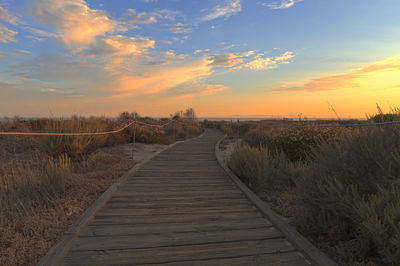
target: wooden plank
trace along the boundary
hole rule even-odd
[[[135,206],[128,207],[128,206],[119,207],[111,206],[105,206],[97,215],[104,216],[124,216],[129,215],[134,216],[157,215],[162,215],[166,214],[171,215],[176,215],[196,213],[208,213],[217,212],[221,213],[232,212],[236,211],[241,212],[251,210],[256,210],[256,208],[248,204],[241,205],[219,206],[212,207],[210,206],[200,207],[192,207],[194,206],[182,207],[170,206],[166,207],[152,208],[148,207],[142,208]]]
[[[122,190],[122,189],[115,194],[118,196],[145,196],[143,197],[151,196],[170,197],[172,198],[178,196],[189,198],[192,196],[203,195],[213,195],[217,194],[230,195],[241,195],[241,192],[235,189],[231,189],[207,191],[203,191],[189,192],[185,191],[165,192],[150,192],[130,191]]]
[[[252,206],[246,199],[240,198],[234,199],[223,199],[218,201],[205,199],[203,200],[190,200],[184,201],[180,200],[156,201],[151,200],[143,201],[137,202],[139,201],[117,200],[119,201],[113,200],[108,202],[106,207],[114,208],[118,208],[123,206],[128,207],[156,208],[164,208],[169,206],[180,207],[185,207],[189,206],[194,207],[202,207],[225,206],[231,206],[235,205],[246,204]]]
[[[94,218],[91,223],[93,225],[121,224],[127,224],[160,223],[183,222],[198,222],[217,221],[223,219],[249,219],[258,218],[262,217],[260,213],[252,211],[245,212],[239,212],[221,213],[217,212],[211,213],[203,213],[185,214],[175,215],[177,216],[169,215],[145,216],[99,216],[99,215]]]
[[[186,265],[195,266],[205,266],[203,265],[212,266],[253,266],[280,266],[284,265],[297,266],[309,266],[312,264],[305,260],[303,255],[299,252],[291,251],[287,252],[272,254],[262,254],[246,256],[236,256],[229,258],[222,258],[202,260],[197,260],[177,261],[166,263],[162,263],[152,264],[150,265],[157,266],[188,266]],[[142,266],[150,264],[139,264]]]
[[[151,234],[127,235],[99,236],[91,237],[82,236],[78,238],[75,244],[71,249],[71,251],[102,250],[113,250],[126,249],[147,248],[190,245],[216,243],[237,241],[256,240],[281,238],[282,234],[278,230],[273,227],[263,227],[265,228],[242,229],[219,231],[203,231],[181,232],[165,233]]]
[[[229,258],[237,256],[248,256],[262,254],[276,254],[295,250],[291,244],[284,239],[270,239],[264,240],[243,241],[215,243],[196,245],[173,246],[154,248],[126,249],[118,250],[80,251],[70,252],[65,259],[65,265],[111,265],[121,264],[130,265],[134,264],[167,263],[174,263],[182,261]]]
[[[230,180],[228,180],[224,178],[218,179],[212,179],[190,178],[192,179],[184,178],[172,178],[174,179],[168,178],[169,179],[163,178],[152,177],[150,178],[133,178],[126,182],[127,185],[133,184],[140,185],[158,185],[162,186],[167,185],[187,185],[191,184],[195,185],[199,184],[212,185],[216,186],[226,184],[235,184]]]
[[[200,194],[194,195],[190,198],[186,195],[178,195],[170,196],[172,195],[163,196],[155,194],[156,195],[147,195],[145,198],[141,195],[120,195],[116,194],[109,202],[120,201],[127,201],[144,202],[155,201],[153,202],[160,201],[192,201],[208,199],[212,200],[231,199],[236,199],[242,195],[240,192],[238,193],[220,194]]]
[[[217,186],[201,185],[184,185],[180,184],[180,185],[175,184],[171,185],[159,186],[157,184],[147,185],[143,185],[127,184],[119,191],[124,192],[128,191],[133,192],[189,192],[209,192],[214,191],[218,192],[231,191],[235,191],[234,185],[229,184]]]
[[[263,228],[271,226],[271,223],[267,220],[263,218],[255,218],[251,219],[243,219],[237,220],[221,219],[217,221],[199,222],[168,223],[124,225],[98,225],[100,226],[89,225],[86,230],[81,236],[112,236],[125,235],[148,234],[166,233],[189,232],[198,231],[196,232],[213,231],[219,231],[237,229]]]
[[[218,172],[214,171],[209,172],[187,171],[188,170],[182,171],[159,171],[147,170],[145,171],[140,171],[134,175],[136,176],[134,177],[155,177],[153,176],[162,177],[209,177],[207,178],[214,177],[224,177],[223,173],[219,171]]]
[[[206,176],[210,174],[218,174],[223,177],[223,170],[219,167],[211,167],[191,166],[182,166],[178,167],[168,166],[159,166],[157,167],[148,167],[141,169],[140,173],[142,172],[163,173],[161,174],[168,173],[194,173],[201,174],[201,173]]]

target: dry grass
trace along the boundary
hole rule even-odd
[[[134,165],[124,151],[108,147],[123,143],[132,142],[133,128],[128,128],[120,133],[111,135],[87,136],[72,137],[68,136],[54,136],[34,137],[0,136],[0,265],[35,265],[39,260],[81,213],[89,206],[119,177]],[[62,119],[50,119],[24,120],[17,117],[0,124],[0,131],[45,132],[97,132],[115,130],[128,122],[123,120],[116,121],[104,118],[87,118],[75,116],[68,120]],[[136,142],[168,144],[178,139],[191,137],[201,132],[203,127],[192,118],[175,117],[176,122],[165,128],[154,130],[145,126],[137,126],[136,137]],[[151,124],[162,124],[167,121],[136,117],[139,121]]]
[[[400,126],[388,126],[356,129],[300,129],[285,129],[277,130],[252,128],[244,136],[244,143],[235,150],[229,162],[231,169],[254,190],[271,205],[274,210],[283,215],[316,245],[329,254],[341,265],[396,265],[400,258]]]
[[[3,167],[0,171],[0,218],[0,265],[35,265],[39,260],[81,213],[105,191],[116,179],[133,166],[133,162],[120,152],[99,150],[89,155],[84,161],[66,164],[64,159],[58,161],[43,154],[35,154],[32,159],[28,156],[15,162],[9,162],[8,167]]]

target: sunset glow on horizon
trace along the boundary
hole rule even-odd
[[[294,117],[300,115],[312,118],[336,118],[332,106],[341,118],[365,118],[366,114],[375,114],[377,102],[386,111],[400,106],[400,0],[375,0],[334,1],[308,0],[136,0],[132,1],[114,0],[0,0],[0,116],[66,116],[74,114],[115,116],[122,111],[136,112],[148,116],[163,117],[191,106],[199,117],[252,117],[259,116]]]

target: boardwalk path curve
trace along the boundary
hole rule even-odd
[[[222,133],[214,130],[207,130],[203,136],[174,146],[154,158],[138,170],[107,202],[104,206],[91,220],[86,228],[78,236],[62,260],[62,265],[240,265],[309,265],[305,258],[268,219],[264,218],[261,212],[247,199],[217,162],[214,147],[217,141],[222,137]]]

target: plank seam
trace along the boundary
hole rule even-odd
[[[200,243],[190,244],[168,244],[157,246],[145,247],[129,248],[125,248],[99,249],[83,249],[71,250],[71,253],[83,253],[87,252],[108,251],[123,251],[152,249],[159,248],[167,248],[171,247],[172,248],[188,246],[197,246],[215,244],[236,243],[244,242],[259,241],[278,240],[276,239],[288,240],[283,236],[275,236],[271,237],[253,239],[237,240],[231,241],[233,240],[221,241],[213,241]],[[296,250],[295,247],[292,247],[294,252]]]
[[[217,257],[201,259],[189,260],[178,260],[165,262],[159,263],[152,263],[140,264],[140,266],[153,265],[159,265],[161,266],[165,264],[175,263],[180,262],[178,263],[191,262],[199,262],[217,260],[232,259],[243,258],[259,256],[268,255],[287,254],[291,253],[296,254],[296,252],[299,256],[303,255],[298,251],[294,249],[293,250],[274,252],[268,252],[258,253],[247,255],[237,256]]]

